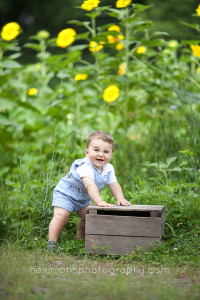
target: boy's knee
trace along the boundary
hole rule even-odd
[[[65,221],[66,223],[70,215],[70,212],[67,212],[63,210],[64,211],[60,210],[59,211],[55,211],[54,214],[54,219],[56,220],[64,223]]]

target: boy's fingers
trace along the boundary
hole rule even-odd
[[[121,201],[117,203],[117,205],[128,206],[132,204],[128,201]]]

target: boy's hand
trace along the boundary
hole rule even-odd
[[[117,203],[117,205],[127,206],[131,205],[131,203],[125,199],[121,199],[123,200],[118,200]]]
[[[114,205],[110,204],[105,201],[100,201],[99,203],[98,201],[98,206],[101,207],[114,207]]]

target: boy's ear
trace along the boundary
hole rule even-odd
[[[85,149],[86,156],[88,153],[88,149]]]

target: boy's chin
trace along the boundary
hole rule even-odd
[[[103,165],[105,164],[94,164],[94,165],[97,169],[102,170],[103,169]]]

